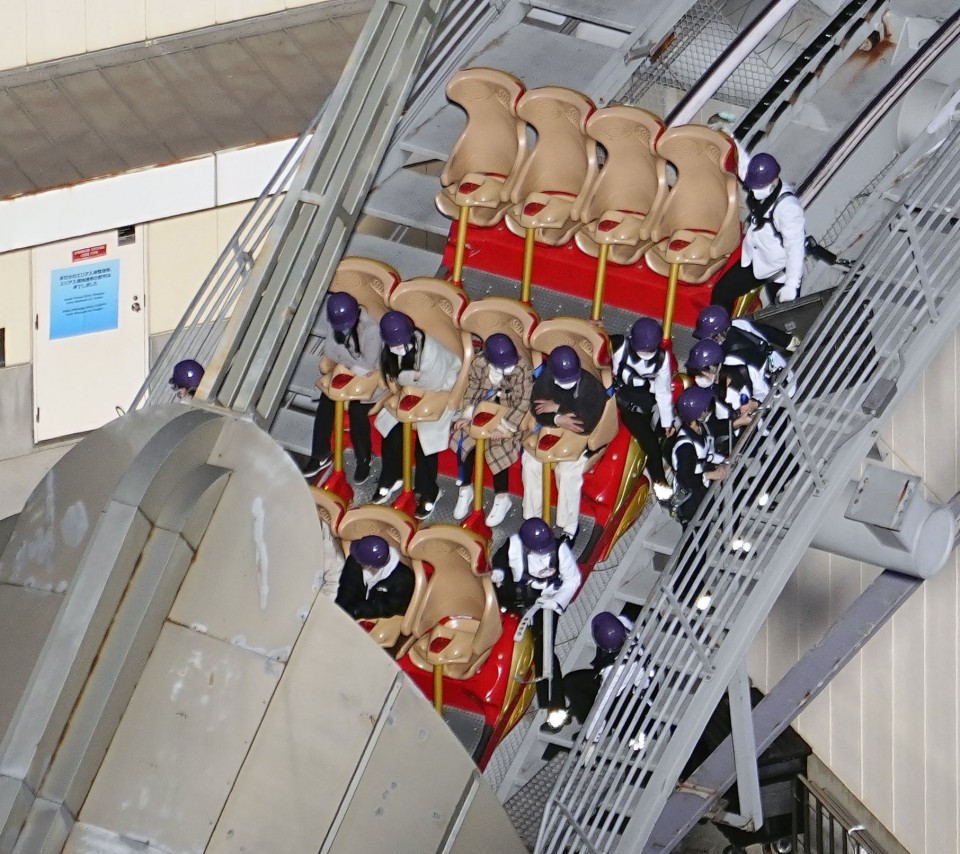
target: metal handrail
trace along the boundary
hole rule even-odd
[[[537,850],[640,851],[711,711],[831,504],[862,460],[886,411],[901,397],[960,321],[960,222],[951,214],[960,202],[960,126],[875,233],[860,262],[846,276],[765,403],[761,421],[737,444],[737,463],[727,480],[711,489],[639,616],[622,673],[630,673],[634,664],[657,670],[651,688],[641,694],[611,691],[592,713],[583,731],[600,732],[598,744],[579,742],[571,752],[545,810]],[[701,613],[693,607],[700,590],[712,591],[713,610]],[[732,540],[750,542],[750,550],[730,551]],[[642,732],[646,746],[635,752],[630,741]],[[767,495],[764,508],[756,507],[760,495]]]
[[[888,854],[876,839],[827,792],[803,776],[798,774],[794,784],[794,796],[796,803],[794,810],[794,823],[792,837],[792,851],[800,851],[799,842],[803,841],[803,850],[809,854]]]
[[[324,103],[288,152],[263,191],[247,213],[206,277],[169,338],[131,405],[131,409],[171,401],[176,393],[167,385],[174,365],[183,358],[192,358],[204,365],[217,349],[225,322],[238,300],[253,264],[253,259],[265,240],[280,208],[284,192],[299,168],[309,141],[319,124],[325,109]]]
[[[131,405],[131,409],[172,401],[175,395],[168,382],[175,364],[182,359],[191,358],[206,366],[218,350],[230,316],[246,286],[254,260],[276,220],[286,191],[301,165],[310,140],[322,120],[326,107],[325,101],[292,147],[223,250],[170,336]],[[430,52],[418,77],[397,132],[414,120],[420,104],[428,100],[434,88],[449,76],[449,66],[471,41],[464,34],[497,13],[502,4],[494,0],[472,0],[468,3],[450,3],[444,13]]]

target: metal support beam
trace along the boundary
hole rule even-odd
[[[921,580],[886,570],[857,598],[819,642],[785,674],[781,680],[752,711],[757,755],[766,750],[800,712],[804,709],[920,586]],[[704,815],[715,808],[720,798],[736,779],[733,736],[724,741],[668,800],[643,851],[647,854],[671,851]]]
[[[744,660],[737,669],[735,677],[728,688],[733,747],[741,817],[745,819],[744,828],[752,830],[758,829],[763,822],[757,761],[756,739],[754,729],[751,703],[749,678]]]

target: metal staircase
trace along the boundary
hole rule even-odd
[[[718,700],[734,676],[752,640],[832,504],[866,455],[882,423],[960,324],[960,222],[953,213],[960,199],[960,131],[957,127],[877,230],[856,267],[848,274],[790,364],[791,375],[780,382],[766,402],[761,422],[739,444],[737,466],[720,488],[712,489],[645,605],[634,634],[657,678],[642,696],[627,693],[594,709],[587,724],[597,721],[602,736],[588,758],[582,741],[573,746],[546,807],[537,845],[539,851],[642,851],[684,764]],[[712,592],[712,609],[698,613],[692,605],[703,588]],[[638,731],[648,736],[646,748],[635,752],[628,742]],[[731,550],[733,539],[751,544],[749,549]]]

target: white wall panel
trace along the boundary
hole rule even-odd
[[[218,205],[227,205],[239,201],[258,197],[264,190],[296,140],[288,139],[242,149],[221,152],[217,154],[216,185],[216,197]]]
[[[36,245],[133,224],[141,223],[213,207],[215,203],[215,157],[209,156],[166,166],[149,169],[12,199],[0,203],[0,251]]]
[[[30,0],[26,10],[26,62],[30,64],[84,53],[86,48],[85,0]]]
[[[146,38],[144,5],[142,1],[134,2],[127,0],[85,0],[86,12],[86,51],[93,51],[124,44],[141,42]]]
[[[946,567],[914,596],[799,718],[797,728],[819,757],[912,854],[938,854],[960,850],[960,784],[956,770],[960,764],[960,690],[957,683],[960,666],[960,587],[956,552]],[[956,336],[931,365],[884,430],[880,444],[890,453],[886,465],[922,476],[930,496],[945,502],[960,490],[960,402],[958,398],[958,340]],[[824,619],[835,620],[859,591],[875,578],[876,568],[810,550],[802,562],[792,588],[786,589],[752,650],[750,661],[755,682],[769,689],[797,647],[785,613],[791,608],[802,652],[822,635]]]
[[[216,0],[216,8],[217,24],[281,11],[285,8],[285,0]]]
[[[0,255],[0,327],[5,328],[5,362],[7,366],[25,364],[31,361],[33,336],[30,281],[31,271],[29,249]]]
[[[147,38],[154,38],[213,25],[216,20],[215,16],[216,4],[215,0],[145,0],[145,22]]]
[[[4,0],[0,5],[0,69],[16,68],[27,63],[26,26],[26,16],[27,0]]]

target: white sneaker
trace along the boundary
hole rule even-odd
[[[373,503],[378,504],[386,504],[394,494],[402,488],[403,484],[403,480],[398,480],[388,487],[382,486],[378,488],[373,498]]]
[[[511,507],[511,500],[509,494],[503,493],[495,496],[493,504],[490,510],[486,515],[485,522],[487,526],[493,528],[503,522]]]
[[[454,519],[458,521],[463,520],[470,512],[472,508],[474,499],[474,489],[472,485],[464,485],[459,488],[459,496],[453,512]]]
[[[667,482],[654,482],[653,487],[654,493],[658,501],[666,501],[673,497],[674,491],[672,487]]]

